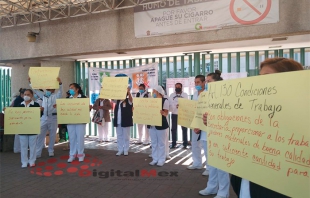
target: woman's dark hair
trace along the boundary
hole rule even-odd
[[[208,74],[207,76],[211,76],[213,80],[218,81],[224,80],[223,79],[221,76],[221,71],[219,70],[215,70],[215,72],[213,73]]]
[[[203,75],[198,75],[194,78],[197,79],[199,78],[203,83],[205,80],[205,76]]]
[[[273,69],[278,72],[287,72],[294,71],[303,70],[303,68],[301,64],[296,61],[292,59],[282,58],[283,57],[279,57],[275,58],[269,58],[260,63],[260,69],[261,69],[266,66],[267,66]]]
[[[167,95],[165,87],[162,85],[161,86],[163,89],[165,93],[165,95]]]
[[[146,88],[144,84],[140,84],[139,87],[143,87],[145,89]]]
[[[77,90],[78,88],[78,93],[82,95],[84,95],[84,94],[79,84],[75,83],[71,83],[69,86],[69,87],[72,86],[74,86]]]
[[[24,88],[20,88],[19,90],[20,96],[22,93],[23,95],[26,89]]]
[[[24,92],[29,91],[33,96],[33,90],[31,89],[25,89]]]

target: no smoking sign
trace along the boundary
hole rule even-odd
[[[243,25],[250,25],[255,24],[261,21],[266,18],[270,11],[272,2],[271,0],[231,0],[230,5],[230,13],[233,19],[237,22]]]

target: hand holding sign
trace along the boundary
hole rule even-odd
[[[59,83],[61,83],[60,79],[58,77],[60,69],[59,67],[30,67],[29,72],[29,77],[28,79],[30,83],[30,79],[32,84],[31,84],[33,89],[58,89],[59,87]]]
[[[128,88],[128,82],[129,78],[127,77],[104,77],[102,83],[102,87],[101,89],[99,98],[112,99],[118,100],[122,100],[126,98],[127,93],[130,92],[130,88]]]

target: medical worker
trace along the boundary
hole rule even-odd
[[[130,87],[128,87],[127,90],[127,94],[125,99],[124,100],[120,100],[114,101],[112,102],[116,103],[114,110],[114,127],[116,127],[117,139],[118,151],[115,156],[119,156],[123,154],[124,156],[128,156],[129,146],[130,134],[130,130],[133,125],[133,117],[132,119],[133,114],[132,110],[133,104],[133,100],[132,96],[130,92]]]
[[[81,123],[79,124],[67,124],[68,133],[69,135],[70,145],[70,149],[68,163],[71,163],[77,156],[79,160],[79,162],[83,162],[85,157],[84,150],[84,142],[86,131],[86,125],[85,123]],[[70,98],[68,99],[79,98],[87,98],[83,93],[83,92],[79,84],[75,83],[71,83],[69,87]],[[90,108],[91,110],[91,105]]]
[[[137,142],[137,144],[139,144],[143,143],[143,145],[148,145],[150,143],[149,138],[149,132],[147,126],[143,124],[137,124],[138,130],[139,138]],[[136,95],[136,97],[141,98],[148,98],[150,97],[148,92],[144,84],[140,84],[139,87],[139,91]],[[144,140],[142,139],[143,135],[144,133]]]
[[[93,108],[96,111],[94,115],[96,115],[98,112],[101,123],[97,123],[98,128],[98,132],[99,140],[100,143],[104,141],[105,142],[109,141],[108,132],[109,134],[109,122],[111,122],[110,111],[112,108],[111,102],[109,99],[99,98],[95,101]]]
[[[36,157],[40,158],[45,144],[45,140],[47,131],[49,131],[49,144],[48,149],[49,157],[54,157],[54,147],[56,136],[58,126],[57,122],[57,118],[56,99],[58,99],[62,97],[62,83],[60,78],[56,78],[59,83],[59,89],[56,94],[55,89],[47,89],[43,92],[39,90],[34,90],[35,93],[38,97],[43,99],[42,106],[44,108],[44,112],[42,117],[41,118],[41,129],[40,133],[37,138]],[[29,83],[31,83],[31,81],[30,77],[29,79]]]
[[[216,194],[216,198],[228,198],[229,196],[229,192],[230,182],[229,173],[226,172],[215,167],[208,165],[209,177],[207,184],[207,187],[204,189],[199,191],[200,196],[201,195],[206,195],[204,196]],[[210,83],[223,80],[221,76],[221,72],[218,70],[216,70],[215,73],[211,73],[207,75],[207,84]],[[203,146],[205,155],[207,160],[207,132],[203,131],[201,131],[200,138],[200,140]]]
[[[28,135],[23,134],[19,134],[20,143],[21,147],[21,158],[22,168],[26,168],[29,163],[30,168],[35,166],[36,156],[36,148],[37,134],[26,134]],[[43,108],[37,103],[32,100],[33,96],[33,91],[30,89],[26,89],[24,92],[24,97],[23,95],[24,101],[18,106],[21,107],[27,107],[25,108],[32,107],[39,107],[41,110],[42,113]],[[29,154],[30,154],[28,158],[28,146],[29,148]]]
[[[151,165],[163,166],[165,162],[166,158],[166,154],[167,128],[169,128],[167,118],[169,107],[169,103],[168,99],[164,97],[165,93],[164,89],[160,86],[156,86],[153,90],[153,97],[156,98],[161,98],[162,102],[162,109],[157,113],[160,113],[162,118],[162,125],[160,126],[148,126],[151,138],[152,154],[152,158],[153,158],[152,162],[148,163]]]

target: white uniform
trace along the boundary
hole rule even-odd
[[[192,166],[197,168],[201,168],[202,166],[202,160],[201,151],[202,149],[201,142],[202,141],[198,140],[199,134],[196,134],[193,129],[192,132],[192,138],[191,142],[192,158],[193,162]],[[193,99],[191,100],[198,100],[199,94],[198,96],[198,91],[196,91],[193,96]]]
[[[124,102],[119,102],[118,112],[117,119],[117,124],[118,126],[116,128],[117,138],[118,152],[121,153],[128,154],[129,148],[130,132],[130,128],[132,127],[121,127],[121,106],[123,103]],[[131,103],[129,99],[128,102],[131,106],[132,105],[132,101]]]
[[[22,167],[27,167],[27,164],[30,164],[30,166],[34,164],[35,164],[36,158],[36,146],[37,136],[39,135],[19,135],[21,150],[21,159]],[[24,104],[27,109],[30,105],[34,105],[34,101],[31,101],[27,106],[24,101],[20,104]],[[30,155],[28,159],[28,146],[29,148],[29,153]]]
[[[62,85],[59,85],[59,89],[56,93],[52,93],[49,97],[45,96],[43,92],[36,90],[34,90],[37,95],[41,98],[43,99],[42,106],[44,108],[44,112],[42,117],[41,118],[41,131],[39,135],[38,134],[36,156],[39,157],[41,156],[45,141],[47,131],[49,131],[49,143],[48,150],[49,154],[53,156],[54,152],[54,147],[58,125],[57,124],[57,109],[52,106],[56,104],[56,99],[58,99],[62,97]]]
[[[151,163],[159,165],[163,166],[162,165],[165,163],[167,154],[167,145],[166,147],[167,139],[167,129],[159,130],[157,129],[153,126],[151,126],[149,130],[150,131],[152,150],[152,156],[153,160]],[[165,100],[163,107],[163,109],[168,110],[169,110],[169,101],[167,100]]]
[[[147,125],[141,124],[137,124],[138,130],[139,140],[138,138],[138,143],[141,143],[143,140],[143,144],[149,144],[150,142],[149,133],[149,129],[148,131]],[[143,98],[145,95],[146,93],[147,95],[147,91],[143,92],[142,94],[140,94],[139,98]],[[142,139],[143,135],[143,130],[144,132],[144,140]],[[148,97],[150,97],[149,95]]]
[[[74,160],[76,156],[77,157],[79,158],[79,161],[83,161],[85,156],[84,151],[84,143],[86,131],[86,124],[67,124],[68,133],[70,142],[70,153],[69,151],[70,157],[68,161],[68,162]],[[81,98],[82,97],[80,93],[77,97],[77,98]],[[73,98],[71,95],[70,98]]]

